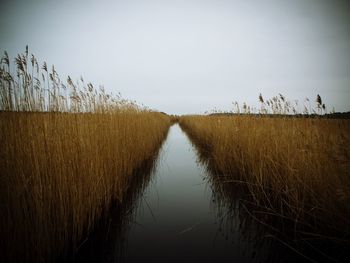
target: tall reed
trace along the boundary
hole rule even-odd
[[[63,84],[53,66],[50,73],[45,62],[41,69],[33,54],[29,62],[28,48],[25,53],[17,55],[15,73],[12,72],[10,61],[6,52],[1,62],[0,81],[0,198],[1,209],[0,228],[2,259],[11,262],[43,262],[54,261],[58,255],[64,255],[67,250],[79,246],[79,242],[93,229],[95,223],[114,201],[122,203],[132,178],[133,173],[145,160],[153,158],[166,136],[171,121],[167,115],[145,109],[132,102],[105,93],[103,88],[97,90],[89,83],[85,85],[83,79],[75,83],[68,77],[67,82]]]
[[[248,196],[239,197],[254,205],[253,212],[261,215],[269,222],[266,218],[283,219],[283,223],[288,221],[288,227],[282,231],[289,231],[296,238],[303,238],[338,241],[349,246],[350,234],[350,205],[350,147],[350,121],[346,119],[304,118],[296,118],[284,116],[276,117],[261,115],[221,115],[215,114],[208,116],[184,116],[180,118],[180,125],[198,147],[217,175],[217,184],[222,185],[222,189],[232,189],[238,185],[243,186],[247,190]]]

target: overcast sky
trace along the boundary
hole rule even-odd
[[[85,80],[97,84],[103,84],[108,91],[121,92],[123,97],[141,102],[150,107],[169,113],[201,113],[215,107],[225,110],[232,108],[232,101],[246,102],[257,105],[259,92],[268,97],[281,93],[293,100],[308,97],[313,100],[319,93],[327,105],[335,107],[337,111],[350,111],[350,8],[349,1],[323,0],[250,0],[238,1],[213,0],[207,1],[173,0],[77,1],[34,1],[0,0],[0,52],[7,50],[12,58],[19,52],[23,52],[26,44],[41,61],[45,60],[50,64],[54,64],[61,77],[70,75],[76,79],[83,75]]]

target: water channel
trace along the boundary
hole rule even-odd
[[[142,197],[135,216],[135,221],[129,233],[126,262],[140,262],[147,259],[157,262],[165,261],[184,262],[184,261],[219,262],[231,261],[233,257],[241,262],[251,260],[244,260],[245,256],[241,253],[242,249],[237,246],[232,246],[218,230],[218,224],[211,201],[211,190],[205,179],[206,174],[205,169],[197,161],[196,154],[188,139],[178,125],[172,127],[166,141],[160,153],[157,168],[151,182]]]
[[[185,134],[177,124],[170,128],[168,136],[160,152],[154,172],[151,176],[151,181],[139,199],[130,229],[126,239],[126,247],[125,262],[233,262],[263,262],[268,260],[268,244],[264,243],[257,248],[255,244],[243,238],[240,227],[240,220],[238,215],[230,220],[230,230],[224,227],[222,219],[219,217],[215,201],[215,195],[209,181],[206,167],[199,162],[196,151]]]
[[[84,245],[88,254],[83,256],[83,262],[199,262],[296,262],[301,262],[303,258],[298,258],[296,254],[286,253],[279,247],[271,247],[271,243],[252,241],[251,234],[255,232],[254,226],[248,228],[242,228],[242,218],[237,214],[230,213],[229,225],[225,224],[225,209],[218,205],[215,199],[215,190],[208,179],[210,177],[205,166],[199,162],[196,150],[178,124],[170,128],[167,138],[160,151],[146,182],[142,182],[142,187],[138,186],[138,195],[132,194],[131,203],[126,209],[127,216],[123,215],[112,219],[117,230],[113,231],[113,222],[105,232],[113,238],[94,241],[90,246]],[[89,253],[99,251],[100,255],[92,257]]]

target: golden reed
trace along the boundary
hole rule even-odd
[[[242,185],[248,192],[248,201],[255,204],[254,210],[262,212],[264,217],[284,218],[292,223],[292,228],[296,231],[309,231],[309,238],[326,238],[346,242],[349,246],[350,221],[350,121],[346,119],[302,118],[283,116],[276,117],[252,115],[225,115],[216,114],[207,116],[185,116],[180,118],[180,125],[214,168],[220,174],[218,181],[227,188],[232,188],[236,185]]]
[[[16,67],[13,73],[7,53],[1,60],[0,89],[0,199],[1,208],[0,228],[2,259],[6,262],[46,262],[53,261],[72,247],[77,247],[79,243],[90,231],[103,212],[107,211],[112,201],[123,202],[123,197],[129,186],[133,173],[144,161],[154,156],[165,138],[170,124],[170,119],[167,115],[142,108],[134,103],[106,93],[103,88],[95,89],[91,83],[85,84],[83,79],[74,83],[69,76],[66,82],[62,82],[54,68],[49,72],[46,63],[40,68],[34,56],[29,57],[28,48],[24,54],[19,54],[15,61]]]

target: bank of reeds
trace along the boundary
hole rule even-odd
[[[168,116],[139,107],[134,103],[106,93],[103,88],[95,89],[91,83],[85,84],[83,79],[74,83],[69,76],[66,82],[61,81],[53,66],[50,73],[45,62],[41,68],[33,55],[29,56],[27,48],[25,53],[17,56],[13,68],[6,52],[1,61],[0,70],[0,198],[1,209],[0,228],[2,259],[6,262],[45,262],[54,261],[58,255],[64,255],[68,248],[73,251],[93,228],[96,222],[109,207],[112,201],[123,202],[123,198],[128,189],[133,172],[147,159],[151,159],[157,152],[167,133],[170,123]]]
[[[228,193],[233,189],[239,191],[243,189],[243,195],[237,196],[239,202],[246,207],[250,207],[249,213],[262,223],[267,224],[278,220],[281,232],[289,232],[289,236],[293,239],[322,240],[330,240],[349,247],[350,233],[350,129],[350,121],[345,119],[297,118],[284,117],[274,118],[262,115],[237,114],[229,116],[222,115],[200,116],[183,116],[180,120],[180,125],[197,147],[202,156],[210,166],[211,171],[216,175],[216,189],[220,188]]]

